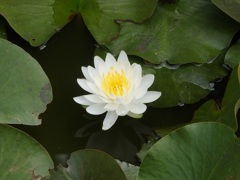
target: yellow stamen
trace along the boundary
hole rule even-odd
[[[102,79],[102,87],[104,92],[109,95],[112,94],[116,96],[122,96],[129,88],[129,82],[126,76],[124,71],[122,69],[121,72],[119,72],[114,69],[114,67],[111,67],[107,74],[103,74]]]

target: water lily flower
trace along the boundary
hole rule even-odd
[[[134,63],[131,65],[125,52],[121,51],[117,60],[109,53],[107,53],[105,61],[98,56],[94,56],[94,64],[95,68],[90,66],[86,67],[82,67],[82,71],[85,78],[77,79],[78,84],[86,91],[91,94],[75,97],[74,96],[74,101],[82,105],[87,106],[86,111],[93,115],[98,115],[107,112],[103,124],[102,129],[107,130],[113,126],[119,116],[123,116],[128,115],[132,117],[136,117],[140,115],[146,111],[147,107],[144,103],[149,103],[156,100],[161,96],[161,92],[153,91],[148,91],[148,88],[153,84],[154,80],[154,75],[150,74],[142,76],[142,67],[138,64]]]

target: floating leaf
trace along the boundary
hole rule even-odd
[[[49,176],[49,169],[53,169],[53,163],[49,155],[45,149],[37,142],[27,134],[19,130],[7,125],[0,125],[0,135],[1,133],[0,140],[0,175],[1,173],[0,179],[3,180],[9,179],[10,180],[16,179],[20,180],[35,179],[40,179],[43,177]]]
[[[179,105],[190,104],[197,102],[207,96],[214,88],[214,82],[217,78],[221,78],[227,75],[227,72],[221,65],[223,61],[222,54],[216,60],[211,63],[200,64],[200,66],[192,64],[180,65],[182,66],[175,65],[171,65],[167,63],[163,63],[158,66],[145,65],[139,61],[135,61],[142,65],[144,74],[150,73],[155,75],[155,79],[153,84],[150,88],[155,91],[159,91],[162,92],[162,96],[157,100],[150,104],[156,107],[170,107]]]
[[[215,6],[214,4],[207,0],[196,0],[193,4],[191,0],[187,0],[183,1],[175,1],[175,3],[169,3],[165,1],[160,1],[151,18],[139,24],[135,24],[131,22],[121,22],[121,30],[118,36],[113,41],[106,45],[113,54],[118,54],[121,50],[125,50],[130,55],[136,55],[154,64],[158,64],[166,60],[171,64],[181,64],[193,62],[202,63],[206,63],[215,57],[225,48],[229,46],[233,36],[240,28],[240,24],[234,21]],[[102,32],[98,31],[100,35]]]
[[[219,8],[231,17],[237,21],[240,22],[240,13],[239,8],[240,10],[240,4],[239,0],[212,0],[213,3]]]
[[[34,46],[38,46],[44,43],[54,34],[58,31],[72,19],[74,14],[78,13],[78,6],[77,1],[73,0],[67,0],[69,1],[61,0],[43,0],[39,1],[33,0],[16,0],[12,1],[6,0],[0,0],[0,14],[4,16],[10,25],[15,31],[32,45]]]
[[[119,23],[123,21],[130,21],[136,23],[141,22],[151,16],[157,4],[158,0],[130,0],[132,1],[126,0],[120,0],[122,1],[114,0],[82,0],[80,3],[80,11],[85,23],[90,31],[94,37],[100,44],[104,44],[110,41],[118,36],[121,28]]]
[[[222,101],[221,104],[216,103],[213,99],[208,101],[199,108],[195,113],[192,122],[213,121],[220,122],[225,124],[232,128],[236,131],[238,127],[237,120],[237,114],[238,110],[240,107],[240,65],[237,67],[235,67],[231,74],[228,84],[226,88],[224,96]]]
[[[239,65],[240,63],[240,40],[237,41],[237,42],[230,47],[226,54],[225,59],[226,60],[224,60],[226,64],[230,66],[231,68],[235,68],[234,67]]]
[[[27,53],[22,49],[6,40],[0,38],[0,57],[1,55],[0,64],[0,110],[0,123],[19,124],[34,125],[38,125],[42,123],[38,118],[39,114],[45,111],[47,104],[51,102],[52,98],[52,91],[50,83],[48,78],[39,64]]]
[[[155,179],[172,179],[176,180],[189,179],[189,180],[196,179],[231,179],[233,178],[238,179],[240,176],[240,140],[235,135],[233,130],[224,124],[212,122],[205,122],[203,123],[196,123],[186,126],[174,131],[161,139],[154,145],[152,147],[144,158],[139,171],[138,180]]]
[[[59,180],[59,179],[64,180],[75,179],[73,180],[84,179],[90,179],[119,180],[126,180],[126,178],[122,170],[116,161],[112,157],[105,153],[100,151],[87,149],[83,149],[85,150],[81,150],[73,152],[69,161],[68,162],[68,167],[64,168],[61,166],[58,167],[58,171],[53,173],[49,179],[52,180],[54,179]]]

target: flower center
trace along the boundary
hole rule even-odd
[[[102,79],[102,87],[104,92],[109,95],[112,94],[114,94],[116,96],[121,96],[123,95],[125,91],[129,89],[129,82],[126,76],[124,71],[122,69],[121,72],[117,72],[114,68],[115,67],[111,67],[107,74],[103,74]]]

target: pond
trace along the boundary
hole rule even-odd
[[[140,149],[143,143],[147,143],[147,137],[154,136],[152,128],[158,128],[189,122],[192,118],[195,110],[199,108],[204,102],[211,98],[217,99],[223,95],[224,89],[227,81],[224,79],[220,82],[216,84],[216,89],[207,97],[199,102],[192,105],[180,105],[175,107],[160,109],[149,107],[147,111],[140,120],[132,119],[127,117],[121,118],[113,128],[106,132],[101,130],[101,124],[104,116],[91,116],[83,108],[73,101],[73,97],[86,93],[78,85],[76,79],[82,77],[81,67],[84,66],[92,65],[95,49],[98,45],[87,29],[81,17],[79,15],[45,44],[40,47],[32,47],[18,35],[9,27],[8,32],[9,36],[9,40],[22,47],[34,57],[40,64],[49,78],[53,89],[53,101],[47,106],[47,110],[39,116],[43,123],[39,126],[35,126],[13,125],[23,130],[33,137],[45,147],[56,163],[63,162],[62,158],[74,151],[86,148],[93,148],[105,151],[118,159],[135,164],[139,164],[136,154]]]
[[[130,179],[174,179],[179,172],[179,179],[186,177],[208,179],[232,179],[239,177],[240,161],[240,131],[238,127],[240,120],[239,102],[240,94],[240,68],[239,64],[240,28],[238,17],[227,16],[226,12],[217,7],[217,3],[203,1],[193,4],[189,1],[160,1],[154,0],[150,3],[135,1],[114,4],[110,1],[91,1],[82,1],[77,4],[70,1],[65,4],[61,1],[51,4],[30,7],[42,13],[44,7],[50,8],[55,14],[50,17],[43,13],[49,20],[43,35],[46,35],[51,28],[69,22],[62,28],[54,29],[55,34],[45,43],[39,46],[42,37],[36,35],[39,29],[30,30],[25,34],[24,24],[8,23],[8,9],[8,3],[4,1],[0,6],[0,11],[3,15],[0,20],[0,52],[1,57],[0,62],[0,93],[0,124],[0,153],[0,175],[0,179],[5,177],[9,178],[18,176],[13,173],[18,167],[22,167],[17,173],[22,174],[26,171],[24,165],[28,168],[32,169],[32,173],[26,172],[23,179],[29,177],[36,179],[47,177],[50,171],[50,179],[58,179],[64,174],[64,179],[73,179],[106,177],[107,172],[115,172],[107,178]],[[76,103],[72,98],[89,94],[79,86],[77,79],[86,77],[81,68],[94,65],[94,56],[100,56],[108,68],[106,74],[101,74],[101,89],[105,94],[120,96],[116,91],[109,93],[104,86],[105,80],[109,82],[113,79],[122,83],[131,82],[136,72],[141,72],[141,85],[149,88],[149,91],[161,92],[160,98],[147,102],[147,109],[143,114],[130,111],[129,116],[119,116],[115,124],[106,131],[102,129],[104,119],[106,114],[96,115],[89,114],[82,103]],[[115,57],[120,56],[124,49],[127,55],[122,62],[130,61],[131,66],[124,65],[121,67],[132,67],[125,71],[117,72],[111,63],[105,55],[109,52]],[[29,118],[21,117],[19,103],[8,103],[5,99],[15,94],[18,101],[23,101],[27,91],[30,93],[29,99],[36,103],[37,110],[31,108],[29,103],[22,103]],[[34,83],[27,77],[21,77],[31,72],[35,78],[38,70],[35,66],[27,66],[27,59],[29,53],[32,57],[33,64],[37,61],[44,72],[39,73],[39,84],[36,77]],[[43,81],[45,74],[49,79],[52,87],[53,99],[47,106],[44,112],[39,109],[48,102],[46,89],[42,90],[47,81]],[[22,119],[33,120],[38,112],[42,112],[38,117],[43,122],[39,125],[35,122],[21,124]],[[136,102],[141,102],[131,90],[130,96],[124,96]],[[13,106],[14,116],[4,121]],[[26,88],[23,94],[18,93],[17,85]],[[35,173],[35,167],[37,163],[44,173]],[[41,152],[47,160],[39,161]],[[133,82],[134,92],[138,94],[139,87],[134,89],[135,82]],[[19,59],[15,57],[19,52],[23,56]],[[130,105],[124,102],[120,102],[130,109]],[[114,110],[104,107],[107,113]],[[2,24],[6,24],[7,39],[5,35],[5,28]],[[19,144],[20,148],[15,148],[15,142]],[[13,78],[19,73],[21,78]],[[144,79],[149,74],[153,78]],[[16,20],[16,14],[13,13],[13,19]],[[94,160],[97,166],[91,166]],[[24,72],[29,67],[32,71]],[[30,151],[36,145],[36,150]],[[129,89],[128,83],[124,88]],[[23,7],[19,1],[19,8]],[[30,143],[30,147],[23,144]],[[135,11],[130,11],[134,7]],[[140,67],[141,71],[135,67]],[[23,37],[20,33],[27,36]],[[19,85],[16,79],[20,81]]]

